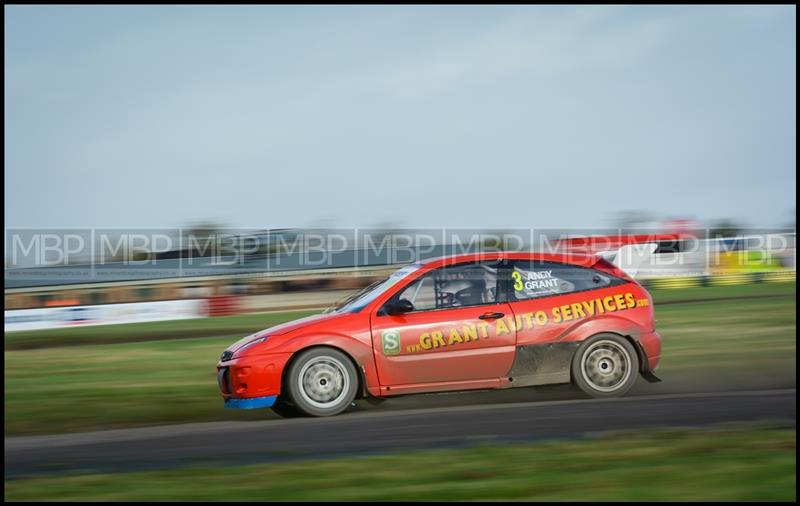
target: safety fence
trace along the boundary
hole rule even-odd
[[[796,270],[781,270],[779,271],[757,272],[744,272],[728,274],[692,276],[685,276],[663,277],[640,280],[640,283],[649,289],[665,289],[721,286],[776,282],[787,282],[796,281]]]

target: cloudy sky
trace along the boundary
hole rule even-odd
[[[414,226],[526,227],[611,225],[615,211],[641,208],[661,217],[693,217],[706,222],[727,217],[751,225],[779,226],[792,220],[796,199],[796,7],[633,7],[215,6],[178,7],[136,6],[74,7],[5,7],[5,227],[143,227],[178,226],[203,220],[241,227],[368,226],[384,223]]]

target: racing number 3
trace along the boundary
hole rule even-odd
[[[512,272],[512,278],[514,279],[514,283],[513,287],[515,291],[520,291],[522,290],[524,286],[522,281],[522,277],[520,273],[516,271]]]

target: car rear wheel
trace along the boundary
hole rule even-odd
[[[634,348],[628,340],[616,334],[600,334],[586,340],[575,353],[572,363],[572,375],[573,381],[584,393],[597,398],[622,396],[632,388],[638,376],[639,364],[638,356]]]
[[[288,399],[294,408],[305,414],[313,416],[331,416],[341,413],[351,405],[358,389],[358,378],[356,369],[349,358],[342,352],[328,348],[315,348],[301,353],[291,365],[286,377],[285,386]]]

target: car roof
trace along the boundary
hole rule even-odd
[[[471,253],[442,256],[423,260],[418,263],[426,268],[433,268],[460,263],[483,261],[491,261],[504,259],[513,260],[533,260],[555,262],[586,267],[590,267],[596,264],[602,257],[590,254],[570,253],[517,252],[498,251],[500,252],[491,252]]]

